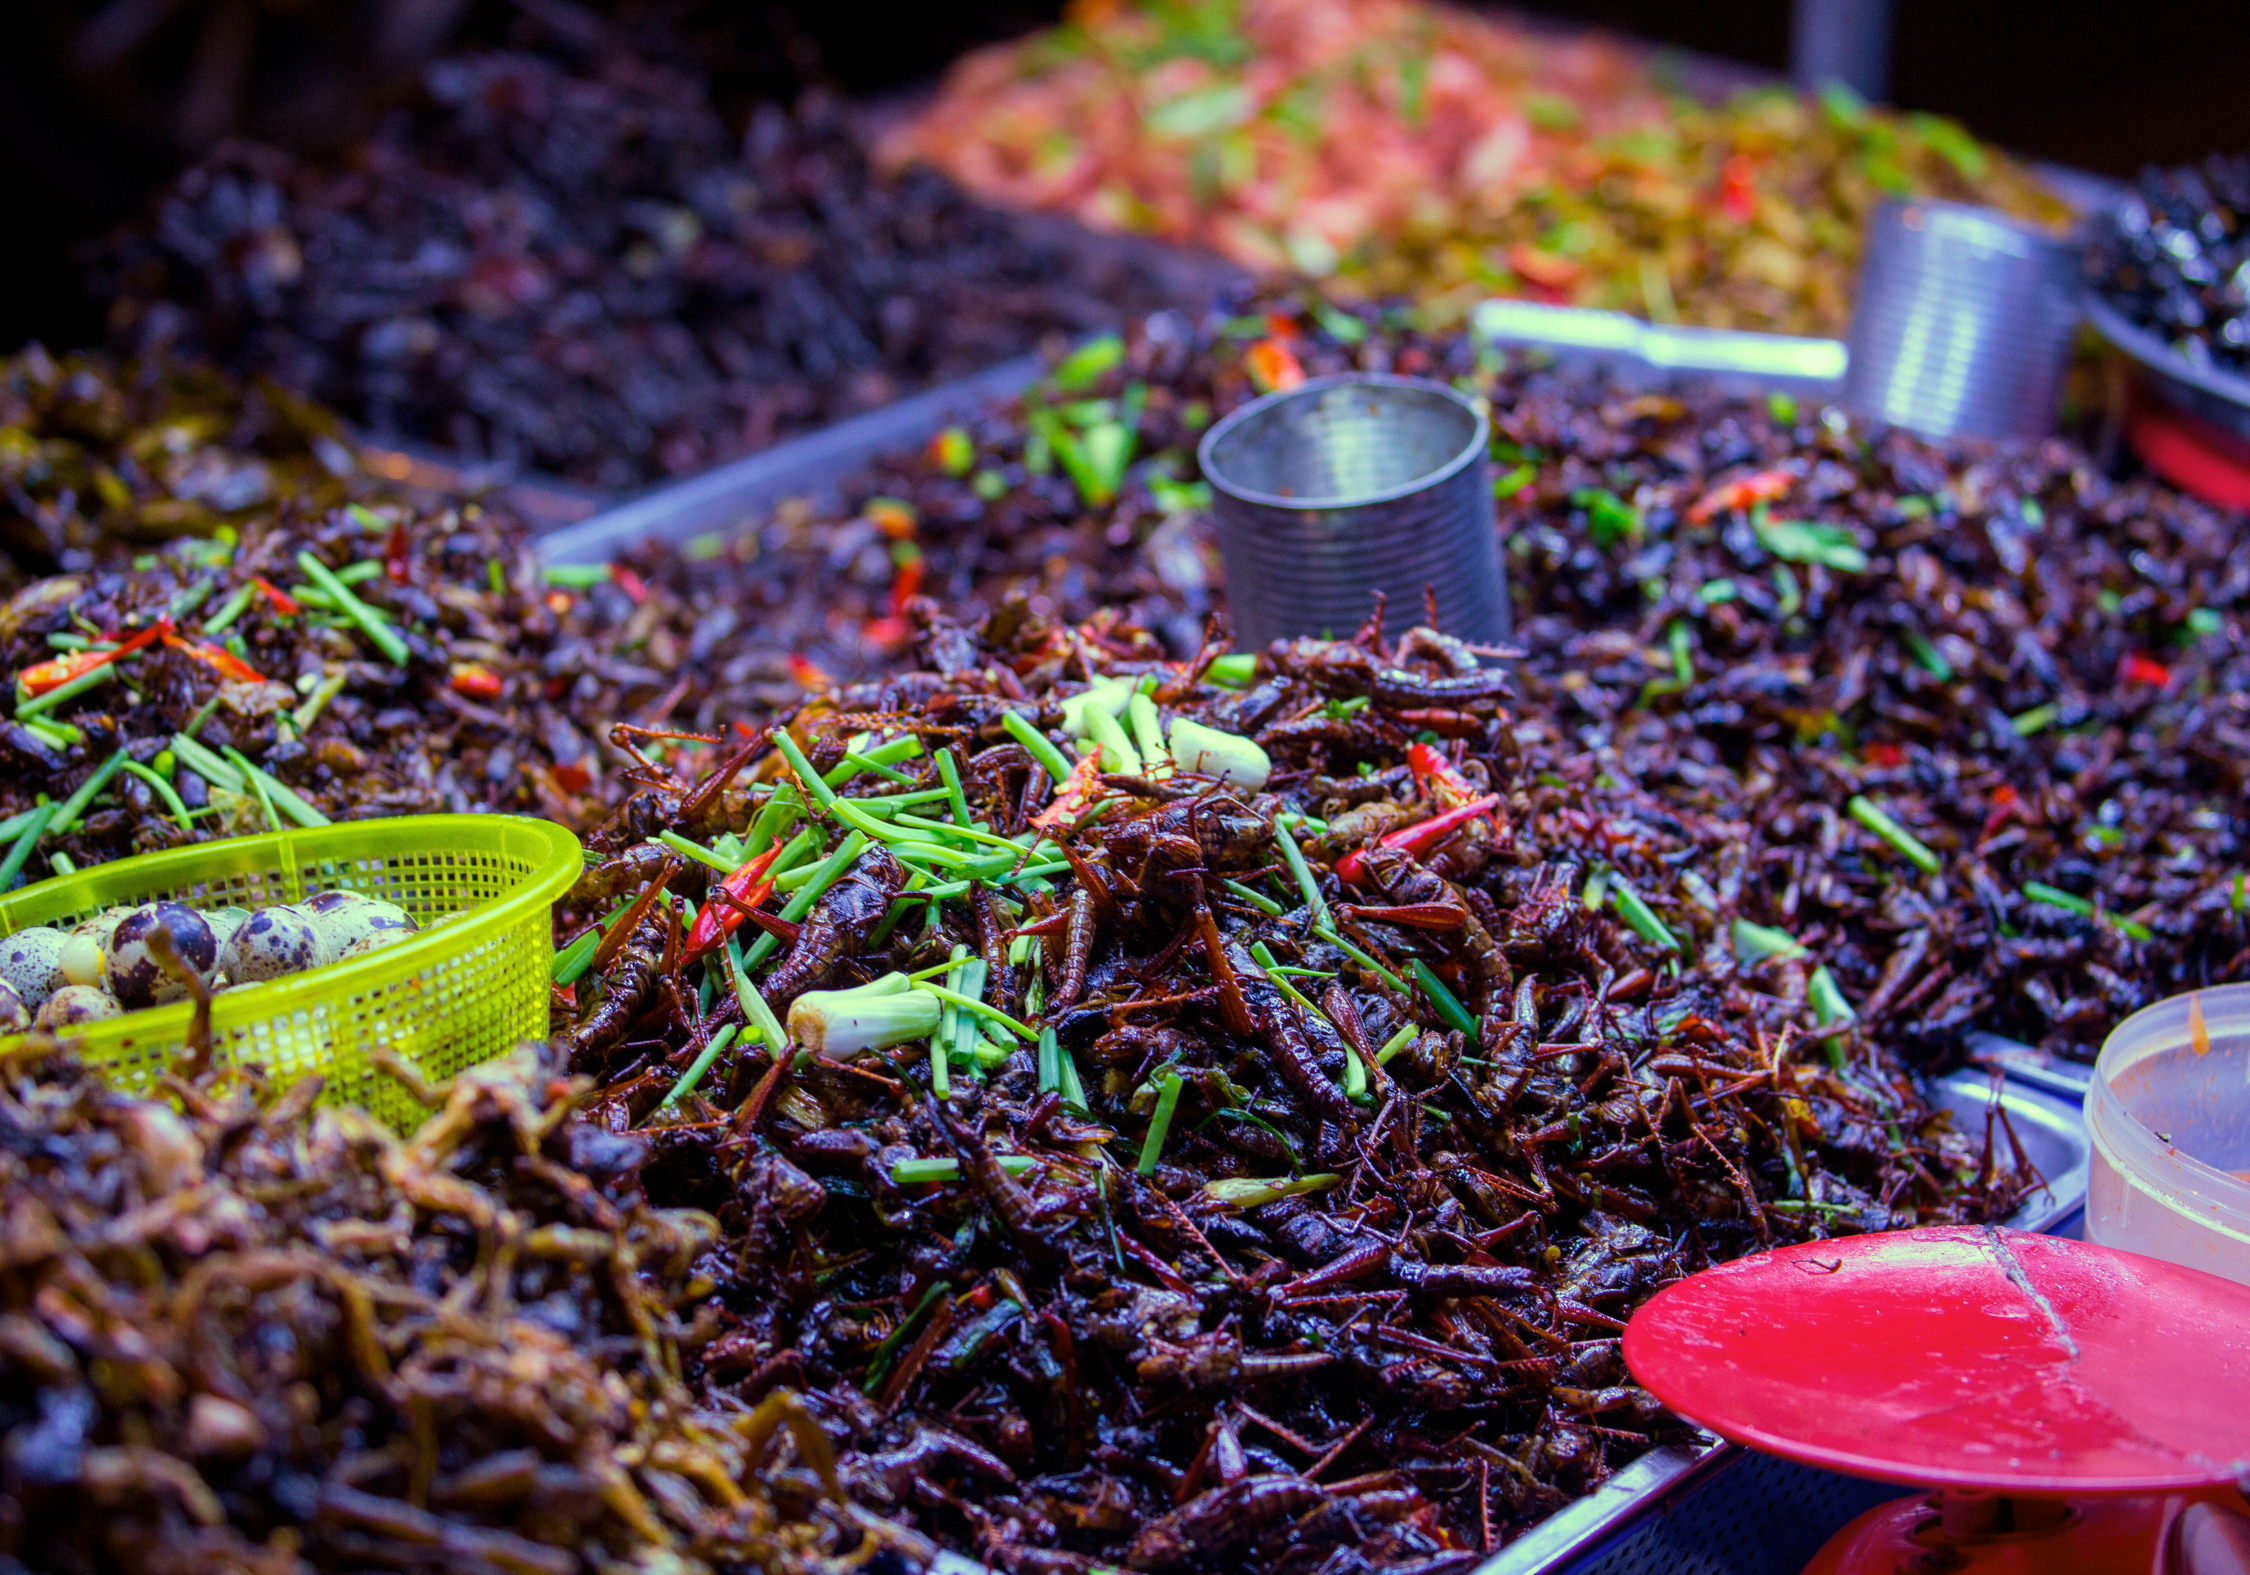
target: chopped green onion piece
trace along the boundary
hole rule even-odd
[[[245,582],[226,598],[212,616],[203,623],[202,630],[206,636],[215,636],[230,627],[244,612],[257,592],[255,583]]]
[[[1856,795],[1849,801],[1848,810],[1854,819],[1888,843],[1891,847],[1925,873],[1934,874],[1940,870],[1941,862],[1936,854],[1911,834],[1882,809],[1864,796]]]
[[[1379,1066],[1385,1065],[1408,1046],[1418,1036],[1414,1024],[1401,1025],[1377,1051],[1376,1061]]]
[[[1738,918],[1732,924],[1732,937],[1738,961],[1746,966],[1769,958],[1796,959],[1808,955],[1807,949],[1786,932]]]
[[[967,804],[954,751],[950,745],[935,751],[935,762],[955,823],[963,828],[975,823]]]
[[[1027,1043],[1035,1043],[1037,1038],[1035,1031],[997,1008],[957,991],[925,981],[918,988],[958,1007],[968,1010],[999,1024]]]
[[[837,799],[835,791],[812,766],[809,760],[785,728],[775,728],[772,734],[774,745],[787,761],[801,787],[823,811],[832,811]]]
[[[551,967],[551,979],[556,985],[571,985],[588,970],[593,956],[604,937],[602,927],[596,927],[588,930],[555,955]],[[617,915],[613,914],[609,922],[613,922]]]
[[[162,801],[182,830],[192,830],[192,821],[185,805],[170,782],[154,770],[128,758],[124,763],[124,769],[146,782]],[[4,889],[4,883],[0,883],[0,889]]]
[[[100,766],[65,800],[52,821],[52,833],[59,836],[68,833],[102,790],[123,766],[129,757],[125,748],[121,747]]]
[[[1423,959],[1413,957],[1408,965],[1416,983],[1427,997],[1441,1020],[1450,1028],[1463,1033],[1472,1044],[1479,1042],[1476,1020]]]
[[[1167,1067],[1160,1079],[1157,1102],[1136,1167],[1137,1173],[1145,1177],[1154,1173],[1178,1104],[1183,1083],[1178,1071]]]
[[[49,802],[38,805],[23,818],[24,824],[9,847],[4,859],[0,859],[0,893],[12,888],[26,862],[43,837],[48,827],[60,809],[56,803]]]
[[[1312,931],[1322,939],[1342,951],[1365,969],[1385,981],[1401,994],[1409,993],[1407,981],[1383,965],[1373,956],[1344,938],[1330,926],[1315,924]]]
[[[1048,737],[1036,727],[1030,719],[1019,712],[1010,711],[1002,713],[1003,726],[1049,773],[1058,786],[1070,781],[1073,769],[1070,763]]]
[[[939,1027],[939,1002],[923,992],[911,988],[902,974],[894,973],[855,989],[807,991],[790,1004],[787,1026],[787,1041],[838,1060],[924,1038]]]
[[[1621,879],[1612,876],[1611,895],[1620,915],[1634,931],[1650,944],[1666,951],[1680,951],[1680,944],[1676,936],[1640,895]]]
[[[959,1179],[959,1160],[951,1158],[929,1158],[925,1159],[904,1159],[894,1162],[892,1177],[895,1184],[911,1185]],[[995,1157],[1000,1168],[1009,1175],[1020,1177],[1037,1168],[1040,1160],[1030,1155],[1004,1154]]]
[[[1826,965],[1816,969],[1807,983],[1807,1000],[1814,1010],[1817,1022],[1822,1026],[1853,1019],[1857,1014],[1845,999]]]
[[[1180,717],[1171,724],[1169,744],[1172,760],[1180,771],[1213,777],[1250,791],[1264,789],[1271,775],[1271,759],[1255,741]]]
[[[1169,756],[1165,744],[1161,719],[1153,700],[1147,693],[1137,690],[1128,699],[1126,713],[1144,768],[1152,772],[1160,771],[1168,764]]]
[[[721,1028],[710,1040],[656,1107],[658,1111],[674,1108],[695,1088],[714,1062],[735,1037],[737,1025],[729,1024]]]
[[[1108,770],[1126,775],[1139,775],[1144,763],[1115,718],[1099,707],[1088,707],[1083,714],[1088,725],[1088,735],[1101,750]]]
[[[2052,703],[2047,703],[2032,708],[2011,719],[2010,725],[2018,737],[2031,737],[2052,725],[2059,715],[2059,707]]]
[[[117,662],[113,661],[80,674],[41,694],[24,700],[15,707],[15,716],[19,721],[28,720],[117,677]]]
[[[609,581],[613,572],[609,563],[590,564],[559,563],[545,566],[542,571],[545,582],[552,585],[576,589],[584,589]]]
[[[1269,916],[1280,916],[1285,910],[1282,905],[1241,882],[1231,879],[1224,879],[1222,883],[1226,890]]]
[[[367,604],[358,598],[343,581],[309,550],[300,550],[297,560],[300,568],[368,638],[395,666],[406,666],[409,660],[409,651],[403,639]]]
[[[1257,659],[1254,653],[1230,653],[1216,657],[1204,671],[1205,680],[1222,687],[1235,688],[1245,687],[1254,679]]]
[[[1311,1173],[1295,1178],[1221,1178],[1206,1183],[1203,1190],[1207,1199],[1215,1203],[1246,1209],[1258,1207],[1289,1197],[1323,1192],[1337,1185],[1343,1179],[1338,1173]]]
[[[740,867],[737,863],[729,862],[711,850],[673,831],[666,830],[658,833],[652,840],[724,874],[731,874]]]
[[[1277,844],[1311,912],[1316,926],[1333,926],[1333,917],[1320,891],[1318,883],[1286,824],[1277,818],[1274,828]]]
[[[1917,662],[1942,682],[1951,682],[1955,675],[1951,663],[1928,637],[1918,630],[1910,628],[1904,631],[1904,639]]]
[[[237,750],[230,748],[223,753],[241,771],[260,799],[279,809],[301,825],[309,829],[331,824],[329,817],[308,803],[277,779],[252,763]]]

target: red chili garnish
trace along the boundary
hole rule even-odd
[[[1460,829],[1496,808],[1500,802],[1499,794],[1486,794],[1426,820],[1388,833],[1378,839],[1380,846],[1401,851],[1416,859],[1424,856]],[[1358,884],[1365,874],[1364,850],[1355,848],[1336,863],[1335,871],[1340,879],[1353,884]]]
[[[753,908],[772,893],[772,881],[765,874],[782,848],[778,843],[721,880],[718,889],[725,897],[714,895],[699,912],[679,958],[684,967],[717,949],[743,922],[742,908]]]
[[[2020,796],[2017,790],[2011,784],[2003,783],[1992,793],[1992,802],[1997,809],[2014,805],[2019,802]]]
[[[924,579],[925,565],[921,553],[911,548],[904,548],[898,562],[889,598],[889,610],[893,617],[903,615],[908,603],[919,591]]]
[[[1261,393],[1270,393],[1296,387],[1304,381],[1305,375],[1299,362],[1287,345],[1277,338],[1267,338],[1251,346],[1245,357],[1245,366],[1254,384]]]
[[[647,584],[639,575],[629,568],[619,565],[612,568],[611,581],[624,591],[632,602],[637,605],[643,603],[649,593]]]
[[[449,686],[456,693],[477,699],[492,699],[500,696],[504,686],[502,678],[488,667],[478,662],[463,661],[452,664]]]
[[[1582,274],[1580,265],[1568,258],[1545,252],[1527,243],[1519,242],[1510,247],[1507,254],[1508,267],[1530,283],[1550,292],[1566,292],[1578,282]]]
[[[75,652],[27,667],[18,674],[18,682],[28,697],[35,697],[145,648],[172,631],[172,621],[167,616],[148,628],[127,637],[110,650]]]
[[[267,599],[276,613],[283,616],[296,616],[301,609],[295,599],[262,576],[252,576],[252,583]]]
[[[887,649],[900,647],[912,636],[912,629],[908,621],[894,613],[869,620],[862,627],[863,638],[872,645]]]
[[[2129,653],[2124,659],[2122,666],[2123,681],[2143,683],[2160,688],[2169,684],[2172,674],[2166,665],[2141,653]]]
[[[383,559],[386,576],[395,584],[404,585],[410,581],[410,544],[404,521],[393,524],[386,538]]]
[[[835,681],[828,673],[801,655],[791,654],[788,664],[792,678],[802,687],[808,690],[817,691],[833,687]]]
[[[1425,794],[1434,797],[1443,808],[1450,809],[1477,796],[1475,788],[1437,749],[1417,741],[1408,747],[1408,763],[1417,783]]]
[[[551,774],[555,782],[566,791],[574,794],[583,792],[591,785],[592,775],[588,768],[576,762],[555,765]]]
[[[1796,476],[1788,470],[1774,469],[1756,472],[1721,483],[1702,496],[1686,513],[1691,523],[1704,523],[1720,513],[1749,509],[1759,502],[1771,502],[1787,494],[1795,484]]]
[[[1298,325],[1294,315],[1279,311],[1267,311],[1264,316],[1269,335],[1276,339],[1287,340],[1295,337],[1298,332]]]
[[[1888,742],[1874,742],[1865,746],[1864,754],[1870,764],[1883,769],[1896,768],[1905,758],[1903,749],[1899,744]]]
[[[163,642],[167,648],[178,650],[211,667],[230,681],[261,683],[268,681],[263,673],[223,648],[207,642],[185,639],[167,630],[163,635]]]
[[[1747,154],[1736,153],[1726,161],[1721,174],[1720,207],[1726,218],[1745,225],[1755,217],[1758,197],[1755,181],[1757,163]]]

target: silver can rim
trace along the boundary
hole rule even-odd
[[[1982,229],[2034,244],[2044,255],[2035,259],[2041,261],[2068,255],[2075,266],[2075,232],[2057,230],[1986,205],[1932,197],[1891,197],[1879,204],[1869,228],[1870,235],[1887,223],[1910,232],[1920,232],[1922,225],[1909,221],[1909,214],[1930,214],[1971,229]],[[2033,261],[2035,257],[2019,255],[2019,260]]]
[[[1379,373],[1342,373],[1310,378],[1290,388],[1269,393],[1234,410],[1213,425],[1197,444],[1199,472],[1215,491],[1238,502],[1262,508],[1304,513],[1357,509],[1412,497],[1450,480],[1482,457],[1490,442],[1490,419],[1481,401],[1434,379]],[[1441,395],[1470,414],[1474,430],[1464,447],[1445,463],[1408,482],[1375,492],[1321,497],[1283,496],[1256,491],[1228,481],[1210,460],[1215,445],[1231,430],[1269,409],[1328,389],[1354,386],[1404,388]]]

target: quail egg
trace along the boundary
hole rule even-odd
[[[123,1010],[112,997],[97,987],[85,985],[64,985],[49,996],[38,1012],[34,1025],[37,1029],[59,1033],[75,1027],[120,1016]]]
[[[167,933],[178,962],[207,987],[218,961],[218,939],[201,911],[182,903],[163,901],[130,910],[112,930],[104,953],[110,991],[121,1005],[134,1009],[187,998],[192,992],[187,983],[161,961],[150,943],[159,930]]]
[[[31,1017],[17,991],[9,984],[0,981],[0,1034],[10,1034],[21,1033],[31,1026]]]
[[[322,917],[342,912],[361,904],[378,901],[364,893],[347,889],[335,889],[314,894],[296,905],[309,916]]]
[[[218,945],[222,951],[236,929],[251,916],[251,910],[236,906],[229,906],[205,911],[204,916],[211,927]]]
[[[254,912],[233,931],[218,959],[218,967],[237,985],[270,979],[318,966],[323,960],[323,942],[315,925],[298,909],[285,905]]]
[[[416,931],[416,923],[404,910],[388,902],[364,899],[358,902],[331,908],[314,916],[314,923],[323,933],[330,961],[361,954],[405,938]],[[377,943],[374,947],[361,944],[372,940]]]
[[[0,978],[13,988],[25,1008],[35,1011],[66,981],[61,975],[61,956],[67,936],[61,931],[45,926],[34,926],[0,939]]]

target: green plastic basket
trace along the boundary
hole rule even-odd
[[[0,936],[42,923],[66,927],[114,906],[171,898],[200,908],[269,906],[333,889],[350,889],[397,904],[425,927],[406,941],[345,962],[221,992],[212,1001],[213,1060],[257,1065],[280,1087],[310,1072],[325,1076],[324,1101],[358,1104],[404,1131],[428,1114],[402,1084],[378,1070],[369,1052],[387,1047],[434,1082],[548,1033],[553,903],[582,873],[581,844],[568,830],[547,822],[497,815],[442,815],[355,822],[227,840],[134,857],[46,881],[0,898]],[[92,1024],[73,1039],[81,1057],[119,1087],[146,1091],[186,1049],[194,1005],[181,1001]]]

